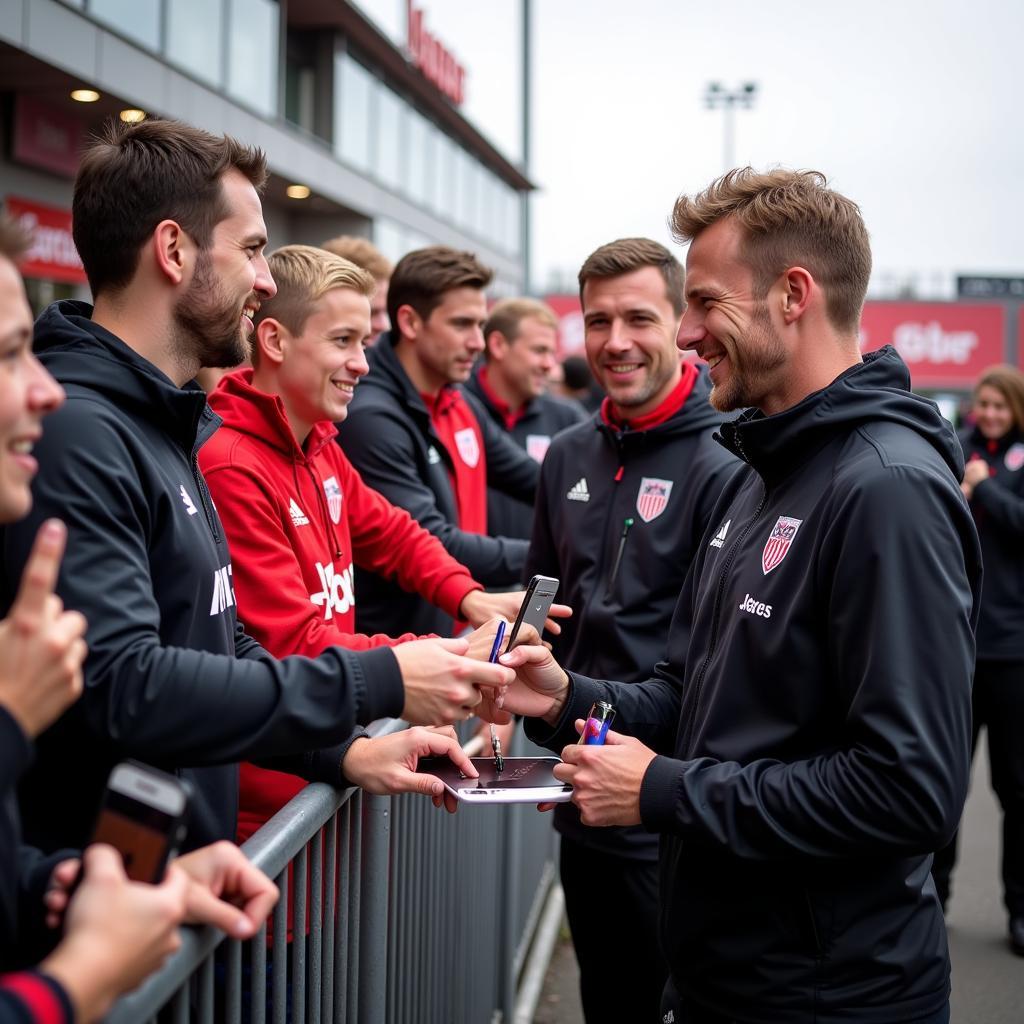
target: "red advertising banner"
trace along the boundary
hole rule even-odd
[[[27,277],[33,277],[74,284],[86,283],[86,276],[72,238],[72,218],[70,210],[53,207],[8,195],[5,200],[6,211],[28,232],[32,239],[32,245],[20,267],[21,272]]]
[[[891,343],[907,363],[914,387],[944,387],[969,388],[984,367],[1005,361],[1005,308],[998,304],[895,302],[876,301],[865,304],[861,325],[861,342],[863,351],[871,351]]]
[[[949,387],[968,390],[980,372],[989,365],[1006,361],[1004,348],[1006,308],[1001,304],[941,302],[901,302],[873,301],[865,304],[861,326],[861,343],[864,351],[870,351],[892,343],[910,368],[914,387]],[[559,353],[561,357],[582,351],[584,346],[582,312],[576,295],[549,295],[544,298],[559,318]],[[1018,321],[1018,349],[1020,364],[1024,369],[1024,310],[1023,306]]]
[[[12,156],[18,162],[52,172],[72,179],[77,172],[84,136],[83,124],[78,118],[33,96],[19,94],[15,99]]]

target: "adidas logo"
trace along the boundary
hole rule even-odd
[[[293,525],[296,527],[309,524],[309,519],[297,504],[294,498],[290,502],[289,512]]]
[[[441,457],[437,450],[433,446],[429,446],[427,453],[427,460],[429,465],[435,465],[441,462]]]
[[[566,496],[568,500],[586,502],[590,501],[590,495],[585,477],[581,477],[579,481],[569,490]]]
[[[710,542],[708,547],[720,548],[722,547],[726,538],[731,523],[731,519],[726,521]]]
[[[186,490],[184,485],[180,485],[179,492],[188,515],[193,516],[197,514],[197,509],[191,497]]]

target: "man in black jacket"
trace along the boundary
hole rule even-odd
[[[546,304],[531,298],[502,299],[494,305],[483,328],[485,342],[484,357],[467,382],[465,389],[476,398],[493,423],[538,462],[542,463],[553,438],[558,432],[582,421],[586,415],[580,404],[548,394],[549,376],[554,366],[557,347],[557,318]],[[487,497],[487,525],[490,536],[530,539],[535,505],[506,494],[496,487],[489,485]]]
[[[239,760],[249,759],[317,779],[340,781],[338,744],[357,724],[392,715],[428,724],[468,717],[480,696],[473,683],[494,682],[487,665],[461,657],[466,641],[429,641],[360,653],[331,648],[318,658],[273,659],[246,634],[237,619],[227,540],[196,462],[198,449],[219,424],[192,380],[200,366],[234,366],[246,355],[253,313],[275,290],[263,252],[267,238],[258,191],[267,175],[263,153],[177,122],[149,120],[128,127],[115,122],[83,155],[73,199],[75,241],[95,296],[95,309],[78,302],[56,302],[35,325],[38,357],[67,391],[67,402],[51,416],[36,452],[40,466],[32,514],[2,532],[3,575],[8,603],[39,522],[55,514],[66,521],[70,537],[57,588],[67,607],[82,611],[89,623],[84,697],[38,740],[38,757],[19,787],[26,839],[45,850],[86,844],[111,765],[130,755],[188,777],[194,786],[188,841],[190,848],[235,835]]]
[[[720,430],[724,445],[747,464],[728,480],[680,596],[664,659],[648,682],[627,686],[566,674],[547,651],[516,649],[501,659],[521,674],[504,707],[536,716],[532,735],[555,748],[569,742],[594,699],[612,699],[620,713],[607,746],[566,746],[558,775],[571,783],[584,825],[642,825],[661,835],[662,944],[672,969],[661,1007],[664,1020],[680,1022],[948,1022],[949,960],[943,919],[929,871],[933,852],[953,834],[966,796],[970,742],[970,690],[980,573],[978,537],[958,484],[964,463],[955,435],[932,403],[910,394],[908,370],[891,347],[861,358],[857,328],[871,267],[867,233],[855,204],[829,189],[817,171],[729,172],[696,197],[680,197],[672,219],[677,238],[688,241],[687,301],[678,341],[708,362],[716,408],[747,411]]]
[[[521,582],[527,547],[525,539],[487,536],[487,486],[494,486],[522,500],[533,500],[539,465],[507,437],[462,389],[483,347],[482,327],[486,319],[485,289],[493,274],[471,254],[436,245],[406,254],[395,266],[388,290],[388,313],[393,328],[367,353],[370,372],[354,393],[348,418],[339,425],[338,441],[365,481],[440,539],[447,549],[484,587],[504,587]],[[374,574],[357,571],[357,631],[364,633],[453,633],[453,619],[421,598]]]
[[[650,667],[661,658],[678,595],[726,479],[740,464],[711,437],[723,417],[709,405],[707,374],[681,359],[675,340],[685,305],[683,266],[663,245],[645,238],[627,238],[600,247],[584,261],[579,276],[586,353],[593,375],[608,396],[600,410],[585,422],[555,437],[543,465],[527,572],[557,576],[562,582],[561,599],[577,611],[553,640],[553,653],[568,670],[636,684],[648,678]],[[580,991],[587,1023],[654,1019],[669,970],[658,945],[657,837],[637,826],[598,829],[583,825],[573,804],[558,806],[554,819],[561,836],[560,870],[568,917],[580,970]]]

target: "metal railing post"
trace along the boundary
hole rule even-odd
[[[384,1024],[386,1008],[388,935],[388,875],[390,840],[391,798],[365,794],[363,802],[361,901],[365,910],[360,916],[359,941],[359,1024]]]

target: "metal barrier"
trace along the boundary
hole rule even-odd
[[[357,790],[340,791],[323,784],[311,784],[243,845],[250,860],[278,882],[282,896],[272,915],[274,940],[268,949],[266,927],[244,944],[214,929],[184,929],[182,949],[140,989],[116,1003],[106,1024],[140,1024],[158,1020],[175,1024],[342,1022],[349,1024],[486,1024],[529,1019],[533,1008],[516,1002],[521,986],[535,1002],[536,977],[523,986],[524,968],[546,904],[558,902],[552,821],[530,805],[463,808],[452,817],[421,796],[374,797]],[[374,736],[406,727],[390,720],[371,729]],[[516,752],[537,750],[520,734]],[[291,925],[292,942],[278,941]],[[540,954],[541,972],[551,951]]]

